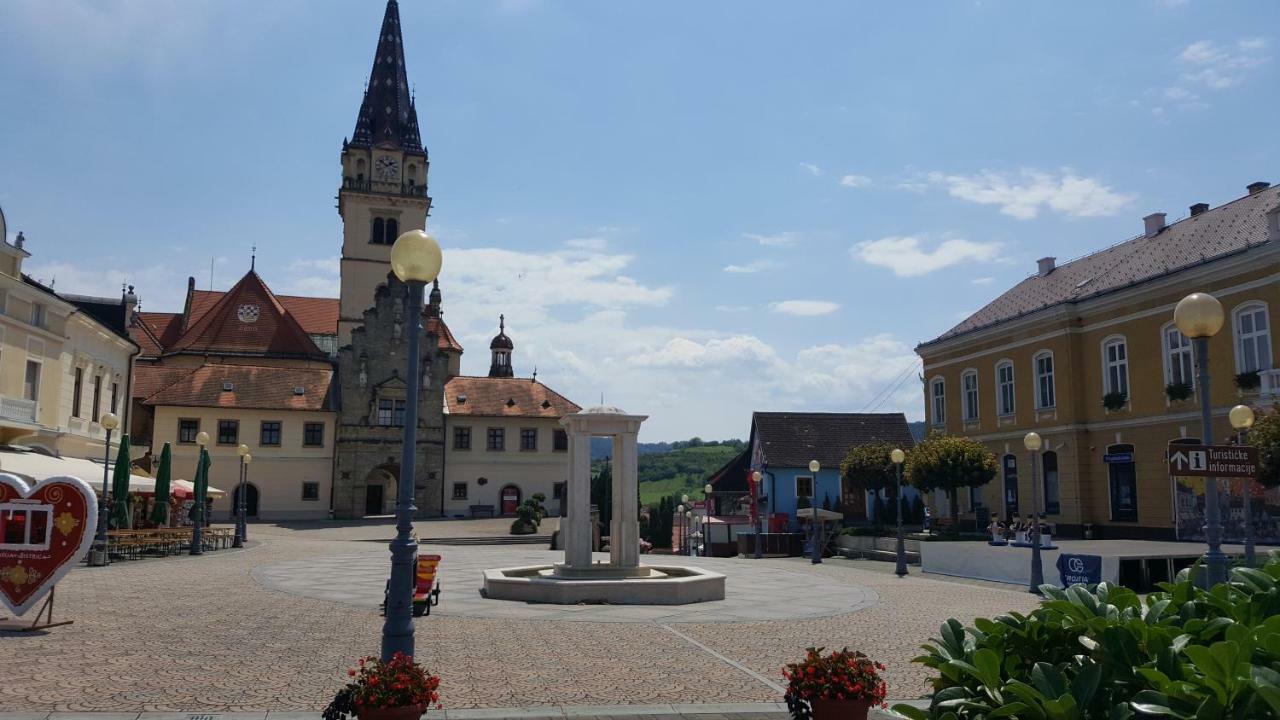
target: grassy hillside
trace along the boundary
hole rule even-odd
[[[642,504],[656,504],[661,497],[686,493],[701,499],[703,494],[701,490],[708,476],[742,450],[743,444],[737,441],[724,441],[729,444],[682,447],[663,453],[652,453],[639,456],[639,487]]]

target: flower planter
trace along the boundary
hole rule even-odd
[[[426,710],[426,705],[418,705],[383,708],[375,708],[357,707],[357,717],[361,720],[419,720]]]
[[[810,701],[812,720],[867,720],[872,704],[870,700],[863,699],[859,700],[831,700],[815,699]]]

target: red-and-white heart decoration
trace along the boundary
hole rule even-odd
[[[20,477],[0,472],[0,599],[15,615],[21,615],[38,601],[82,558],[92,544],[97,523],[97,498],[89,485],[79,478],[68,476],[53,476],[29,486]]]

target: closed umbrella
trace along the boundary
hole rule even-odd
[[[194,480],[194,491],[193,504],[189,516],[193,523],[200,526],[205,524],[205,511],[207,507],[208,481],[208,470],[211,465],[211,459],[206,449],[201,447]]]
[[[169,441],[164,443],[155,478],[156,482],[155,489],[155,501],[151,516],[152,522],[161,527],[169,525],[169,512],[171,489],[171,449]]]
[[[129,511],[128,502],[130,475],[129,436],[123,433],[120,438],[119,449],[114,468],[112,483],[112,497],[111,520],[113,525],[118,529],[127,529],[131,527],[131,516]]]

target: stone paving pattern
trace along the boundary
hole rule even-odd
[[[76,623],[35,634],[0,635],[0,711],[104,711],[221,712],[320,709],[345,680],[345,671],[360,654],[377,654],[382,621],[375,610],[273,590],[253,579],[254,569],[278,564],[366,554],[369,541],[388,538],[394,531],[387,525],[320,528],[251,525],[251,537],[262,543],[245,550],[116,563],[108,568],[75,568],[58,587],[56,614]],[[801,574],[780,604],[805,598],[805,576],[875,594],[878,603],[851,613],[817,618],[730,623],[600,623],[438,615],[417,620],[418,660],[441,675],[445,708],[779,702],[780,667],[811,644],[854,647],[886,662],[892,698],[919,697],[926,689],[926,672],[908,662],[948,616],[961,619],[1035,607],[1033,597],[1020,590],[912,576],[902,581],[887,572],[891,565],[834,560],[815,566],[800,558],[740,562]],[[420,537],[440,537],[444,527],[460,536],[478,535],[470,523],[420,523]],[[496,567],[520,547],[467,548],[492,554]],[[442,548],[446,576],[451,548]],[[390,565],[374,551],[370,561]],[[349,581],[333,576],[335,586]]]

